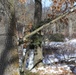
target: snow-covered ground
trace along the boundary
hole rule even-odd
[[[59,49],[56,51],[58,51],[56,54],[56,52],[52,54],[46,54],[43,58],[42,63],[45,65],[50,65],[48,66],[43,67],[45,66],[41,66],[37,68],[32,69],[34,65],[34,59],[33,61],[34,57],[34,50],[32,50],[29,52],[29,56],[26,62],[26,67],[25,68],[29,70],[33,69],[32,70],[31,72],[33,72],[38,73],[36,72],[41,73],[38,75],[45,75],[43,74],[50,75],[54,75],[52,74],[57,75],[73,75],[72,72],[74,72],[75,74],[76,75],[76,69],[76,65],[72,66],[64,64],[64,65],[59,63],[62,61],[64,61],[69,62],[74,61],[75,64],[76,62],[76,39],[71,39],[73,40],[68,40],[65,42],[49,42],[51,43],[46,42],[44,46],[45,48],[44,49],[46,49],[46,47],[49,48],[47,47],[52,47],[54,49],[55,48]],[[23,55],[25,55],[26,50],[24,50]],[[57,62],[57,66],[56,64]]]
[[[69,66],[64,64],[64,65],[57,64],[59,65],[47,66],[43,67],[43,66],[36,68],[32,69],[31,72],[35,73],[39,73],[39,75],[75,75],[75,74],[71,72],[73,71],[71,71]],[[74,71],[76,72],[76,68]]]
[[[48,42],[43,45],[44,49],[43,47],[43,53],[46,49],[46,53],[45,53],[43,61],[46,61],[43,63],[47,63],[45,62],[49,63],[50,62],[51,63],[53,59],[54,62],[56,58],[56,61],[64,61],[62,60],[69,61],[74,60],[76,63],[76,39],[71,39],[73,40],[68,40],[65,42],[52,42],[48,43]],[[47,50],[49,50],[49,53],[50,55],[47,54]],[[52,51],[53,53],[51,56]]]
[[[64,64],[59,64],[60,61],[72,62],[72,60],[75,64],[76,62],[76,39],[68,40],[67,38],[65,42],[52,42],[48,43],[50,42],[44,42],[46,43],[42,46],[45,47],[43,49],[47,50],[48,49],[52,49],[50,48],[55,49],[53,48],[57,49],[58,52],[57,53],[49,54],[45,54],[45,55],[43,59],[43,64],[47,65],[51,65],[49,66],[43,67],[43,66],[36,68],[33,69],[32,72],[38,72],[39,74],[40,75],[76,75],[76,65],[67,64],[66,66],[66,64],[62,65]],[[54,63],[59,63],[57,65]]]

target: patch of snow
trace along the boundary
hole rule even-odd
[[[64,44],[63,42],[50,42],[49,45],[51,47],[58,47]]]
[[[70,40],[67,38],[64,39],[65,43],[66,42]]]
[[[31,72],[36,73],[37,71],[35,68],[31,70]]]
[[[34,57],[34,50],[31,50],[29,54],[29,58],[27,59],[25,63],[26,65],[26,69],[31,70],[33,68],[34,64],[34,59],[33,61]]]
[[[40,67],[36,70],[44,70],[46,69],[42,66],[43,67]]]
[[[64,56],[61,54],[56,54],[56,56],[60,61],[64,60]]]
[[[76,44],[76,39],[72,39],[72,40],[69,41],[71,42],[75,42]]]
[[[25,56],[26,50],[24,47],[23,52],[23,56]]]
[[[43,59],[43,64],[52,64],[56,62],[60,62],[59,61],[56,57],[55,59],[55,55],[46,55]]]

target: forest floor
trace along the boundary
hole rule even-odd
[[[63,65],[57,64],[56,65],[51,65],[49,66],[48,65],[44,67],[44,66],[39,66],[31,70],[32,73],[37,73],[37,75],[76,75],[76,74],[73,73],[70,69],[70,67],[68,67],[68,65],[64,64]],[[32,75],[33,75],[33,74]]]

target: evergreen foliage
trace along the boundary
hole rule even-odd
[[[64,35],[60,34],[61,33],[57,33],[55,34],[51,34],[49,40],[52,41],[60,42],[64,41]]]

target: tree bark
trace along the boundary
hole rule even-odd
[[[42,14],[42,2],[41,4],[42,0],[35,0],[35,7],[34,20],[34,24],[37,25],[38,25],[41,20]]]
[[[12,75],[16,74],[19,75],[18,66],[18,53],[16,47],[15,49],[16,43],[14,42],[16,38],[14,38],[15,36],[14,37],[15,33],[16,25],[16,20],[14,6],[14,0],[7,0],[9,1],[8,5],[10,2],[11,6],[10,4],[10,9],[8,9],[9,4],[8,6],[5,4],[4,3],[5,6],[3,7],[7,6],[6,8],[10,15],[9,14],[9,19],[6,29],[7,29],[6,32],[6,37],[4,49],[1,54],[0,61],[0,75]],[[9,13],[9,11],[10,11],[10,12]],[[14,71],[14,69],[15,69],[15,70]]]
[[[71,40],[72,37],[73,32],[72,34],[73,31],[72,26],[72,21],[73,20],[69,19],[69,37]]]
[[[41,23],[42,13],[42,0],[35,0],[35,8],[34,19],[34,23],[35,25],[39,25],[40,21]],[[37,53],[35,56],[34,63],[35,64],[40,60],[38,59],[42,58],[42,54],[41,50],[37,47],[37,51],[36,49]],[[41,32],[38,33],[41,34]],[[34,39],[33,38],[33,40],[34,40]],[[39,58],[39,56],[40,56],[40,57]]]

